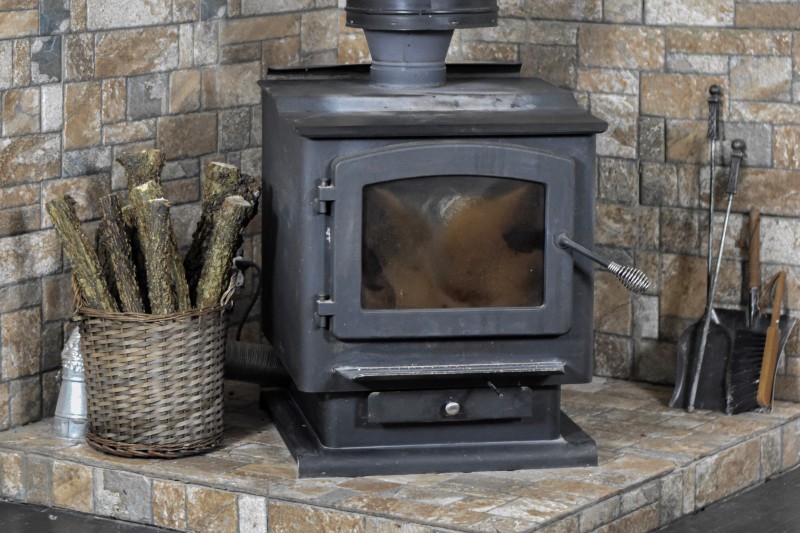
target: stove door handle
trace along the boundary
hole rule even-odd
[[[650,287],[650,281],[644,272],[636,268],[628,266],[624,266],[612,261],[607,260],[599,256],[590,250],[573,241],[563,233],[555,236],[555,244],[560,247],[566,249],[568,248],[583,255],[599,264],[616,276],[625,287],[629,290],[636,293],[643,293]]]

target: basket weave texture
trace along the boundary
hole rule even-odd
[[[221,444],[223,432],[223,390],[224,362],[229,304],[214,307],[161,316],[105,312],[80,306],[78,312],[83,349],[89,424],[86,442],[95,449],[118,456],[171,458],[202,453]]]

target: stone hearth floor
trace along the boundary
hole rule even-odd
[[[800,404],[778,403],[772,414],[744,414],[731,417],[707,411],[688,413],[666,407],[670,389],[645,384],[598,378],[591,384],[564,387],[563,410],[599,443],[600,467],[582,468],[348,478],[297,479],[293,460],[268,417],[258,409],[258,386],[227,382],[226,433],[224,447],[206,455],[173,460],[119,458],[94,451],[83,443],[54,438],[51,419],[0,433],[0,495],[6,499],[53,506],[185,531],[251,532],[256,531],[299,532],[428,533],[454,531],[536,531],[555,533],[599,531],[648,532],[720,499],[760,483],[800,463]]]

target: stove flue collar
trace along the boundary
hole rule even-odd
[[[498,9],[497,0],[347,0],[345,9],[347,16],[347,25],[351,27],[387,31],[443,31],[457,29],[496,26]]]

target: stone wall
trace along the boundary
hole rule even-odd
[[[209,160],[225,160],[250,173],[260,173],[260,111],[256,82],[268,66],[367,61],[368,57],[361,32],[345,28],[337,0],[0,0],[0,430],[51,414],[55,405],[60,352],[72,304],[69,269],[43,204],[51,197],[68,192],[77,199],[80,215],[91,231],[97,225],[96,197],[123,188],[122,174],[112,160],[122,151],[158,146],[169,154],[164,179],[182,245],[187,243],[196,219],[202,166]],[[599,139],[597,241],[604,254],[643,268],[655,282],[648,295],[631,297],[603,272],[597,275],[596,322],[596,371],[600,375],[664,382],[674,379],[674,344],[681,331],[702,313],[705,290],[705,209],[708,196],[708,145],[704,137],[707,87],[714,82],[724,86],[725,145],[738,135],[751,147],[726,248],[719,302],[727,307],[741,305],[745,216],[751,205],[763,209],[763,275],[785,266],[790,272],[789,305],[800,310],[800,227],[797,191],[800,177],[800,2],[710,0],[701,4],[691,0],[502,0],[499,27],[457,32],[450,54],[451,61],[521,61],[524,72],[573,90],[581,103],[610,122],[610,130]],[[780,396],[800,401],[800,338],[795,336],[781,365]],[[248,231],[245,254],[258,259],[262,242],[257,221]],[[257,323],[247,328],[255,337]],[[721,166],[721,184],[728,169]]]

